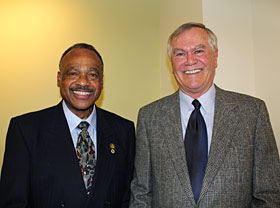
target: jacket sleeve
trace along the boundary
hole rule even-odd
[[[6,140],[6,144],[1,176],[0,185],[0,208],[5,208],[14,207],[21,208],[28,207],[29,190],[30,182],[30,172],[29,168],[30,164],[30,151],[27,144],[26,144],[24,136],[16,119],[12,119],[9,126],[7,135]]]
[[[279,156],[274,136],[270,122],[268,112],[266,107],[264,103],[260,104],[259,114],[255,131],[254,159],[253,180],[253,199],[251,207],[280,207],[280,169]]]
[[[152,201],[151,174],[150,153],[148,137],[146,130],[145,119],[144,113],[140,109],[138,117],[136,137],[136,146],[135,165],[135,169],[133,179],[131,185],[131,192],[130,207],[143,207],[147,208],[148,207],[152,207]]]
[[[129,207],[130,193],[130,186],[133,174],[134,168],[135,149],[135,128],[133,123],[129,128],[128,127],[129,131],[127,131],[128,145],[127,144],[128,154],[128,161],[127,172],[126,170],[127,175],[125,183],[125,191],[122,202],[122,208],[126,208]]]

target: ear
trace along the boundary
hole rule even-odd
[[[58,71],[57,76],[57,87],[60,87],[61,80],[61,76],[60,71]]]
[[[102,77],[100,81],[100,88],[102,92],[103,89],[103,85],[104,75],[102,75]]]
[[[218,63],[218,48],[215,52],[214,56],[215,60],[215,66],[217,69]]]

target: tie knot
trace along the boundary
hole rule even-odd
[[[192,103],[196,110],[198,109],[199,110],[201,105],[199,101],[195,99],[195,101],[194,99]]]
[[[85,121],[84,121],[80,122],[80,123],[77,127],[82,130],[84,130],[84,131],[88,129],[89,125],[89,123]]]

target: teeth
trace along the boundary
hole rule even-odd
[[[186,74],[191,74],[198,73],[203,69],[196,69],[192,70],[183,72]]]
[[[74,91],[75,94],[82,95],[90,95],[90,92],[76,91]]]

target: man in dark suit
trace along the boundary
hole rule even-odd
[[[175,93],[152,103],[140,109],[138,117],[136,140],[135,172],[131,187],[131,196],[130,207],[182,208],[186,207],[217,208],[280,207],[280,167],[278,151],[265,104],[262,100],[241,94],[223,90],[213,84],[217,63],[218,52],[216,35],[202,24],[196,23],[188,23],[179,27],[169,38],[169,56],[171,60],[174,75],[179,86],[179,90]]]
[[[65,51],[61,58],[59,65],[60,69],[57,76],[57,82],[63,101],[56,106],[50,108],[16,117],[11,120],[7,135],[5,152],[0,184],[0,207],[28,207],[44,208],[65,207],[78,208],[128,207],[130,192],[130,183],[132,178],[135,148],[135,136],[134,123],[95,106],[95,102],[100,95],[103,84],[103,62],[100,55],[92,45],[83,44],[76,44]]]

